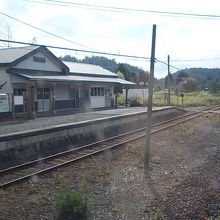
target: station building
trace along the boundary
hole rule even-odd
[[[72,62],[63,62],[54,55],[50,50],[43,46],[30,46],[26,47],[0,49],[0,85],[4,84],[1,89],[0,93],[8,94],[10,102],[10,112],[23,113],[27,112],[31,113],[40,112],[55,112],[59,110],[74,109],[83,109],[87,110],[91,109],[111,107],[112,105],[115,88],[119,87],[124,88],[134,85],[134,83],[118,78],[118,75],[96,65],[85,64]]]

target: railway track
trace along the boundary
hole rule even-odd
[[[33,177],[56,169],[63,166],[67,165],[85,158],[90,156],[98,154],[106,150],[115,148],[125,144],[132,141],[145,137],[145,128],[141,128],[134,131],[129,132],[116,136],[80,147],[62,152],[46,157],[15,166],[0,170],[0,188],[4,188]],[[216,107],[208,108],[202,111],[185,114],[181,116],[159,123],[152,125],[152,134],[156,133],[171,127],[185,122],[191,120],[195,118],[203,115],[207,113],[207,111],[212,111],[220,109],[220,106]]]

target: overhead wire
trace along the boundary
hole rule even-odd
[[[146,61],[150,61],[151,59],[147,57],[139,56],[129,55],[123,54],[119,54],[104,52],[99,51],[85,50],[78,49],[74,48],[62,47],[49,45],[45,45],[32,43],[24,42],[9,40],[0,39],[0,42],[12,43],[24,45],[37,46],[42,46],[47,47],[53,49],[57,49],[73,51],[77,52],[86,53],[97,54],[113,56],[129,58],[130,59],[136,59],[137,62],[137,59],[141,59]],[[168,66],[169,64],[156,58],[155,57],[154,61]],[[170,67],[180,71],[181,69],[172,65],[170,65]]]
[[[35,26],[31,24],[25,22],[9,15],[0,11],[0,15],[1,14],[7,17],[23,24],[38,30],[52,36],[63,40],[77,45],[87,48],[91,49],[95,49],[90,47],[89,47],[83,44],[78,43],[73,41],[60,36],[56,34],[54,34],[41,28]]]
[[[197,62],[201,61],[205,61],[217,59],[220,59],[220,57],[213,57],[211,58],[196,59],[186,59],[172,60],[172,62],[196,62],[199,61]]]
[[[32,43],[24,42],[9,40],[0,39],[0,42],[11,43],[19,44],[23,45],[36,46],[40,46],[47,47],[53,49],[67,50],[72,51],[84,53],[98,54],[111,56],[122,57],[130,59],[135,59],[136,61],[142,59],[140,60],[150,61],[151,59],[151,58],[140,56],[129,55],[123,54],[119,54],[103,52],[100,51],[84,50],[74,48],[62,47],[49,45],[45,45]],[[167,66],[169,65],[170,67],[179,71],[181,71],[181,69],[175,66],[169,64],[156,58],[155,57],[154,61],[162,64]]]
[[[216,19],[220,19],[220,15],[214,14],[203,14],[178,12],[166,11],[151,10],[141,9],[128,8],[120,7],[109,6],[97,5],[82,3],[74,2],[70,2],[58,0],[52,0],[54,1],[48,0],[43,0],[39,1],[35,0],[24,0],[22,1],[30,2],[34,2],[44,4],[51,4],[49,5],[55,4],[59,4],[65,6],[70,6],[70,5],[88,7],[93,10],[101,9],[102,10],[106,9],[111,10],[118,12],[139,12],[150,13],[167,15],[174,16],[186,16],[202,18],[206,18],[211,19],[209,18]]]
[[[140,59],[149,60],[151,59],[146,57],[140,56],[129,55],[123,54],[119,54],[104,52],[99,51],[85,50],[73,48],[63,47],[49,45],[45,45],[33,43],[24,42],[9,40],[0,39],[0,42],[5,42],[19,44],[23,45],[38,46],[42,46],[47,47],[53,49],[69,50],[70,51],[81,52],[85,53],[98,54],[114,56],[121,57],[133,58]]]
[[[21,0],[27,2],[39,3],[37,4],[51,5],[65,7],[71,7],[85,9],[93,10],[98,11],[104,11],[108,12],[121,13],[129,13],[127,12],[119,11],[108,9],[95,8],[91,7],[93,8],[87,6],[73,5],[69,5],[61,3],[48,2],[44,2],[35,0]]]
[[[155,61],[163,64],[168,66],[168,65],[172,68],[180,71],[181,69],[172,65],[169,64],[163,61],[156,59],[155,60]]]

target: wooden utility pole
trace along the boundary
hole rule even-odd
[[[126,97],[125,106],[127,109],[128,105],[128,87],[124,88],[126,89]]]
[[[170,105],[170,77],[171,79],[170,72],[170,57],[168,54],[168,81],[167,81],[168,95],[167,104]]]
[[[35,109],[34,94],[34,84],[30,82],[29,81],[26,85],[26,98],[27,102],[26,105],[27,103],[26,113],[27,119],[34,119],[36,118]]]
[[[154,23],[153,27],[152,40],[151,56],[150,69],[149,84],[148,101],[147,115],[146,134],[145,144],[144,155],[144,167],[145,173],[148,169],[149,171],[150,159],[150,148],[151,134],[152,116],[152,108],[153,90],[154,71],[155,55],[155,51],[156,33],[156,26]]]

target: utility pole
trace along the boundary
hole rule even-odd
[[[170,105],[170,77],[171,79],[170,72],[170,57],[168,54],[168,81],[167,81],[168,95],[167,104]]]
[[[144,155],[144,171],[147,172],[145,171],[149,170],[150,160],[150,148],[151,134],[152,116],[152,108],[153,90],[154,71],[155,55],[155,51],[156,33],[156,26],[155,24],[153,25],[152,40],[151,57],[150,68],[149,85],[148,102],[147,115],[146,134],[145,144]]]

